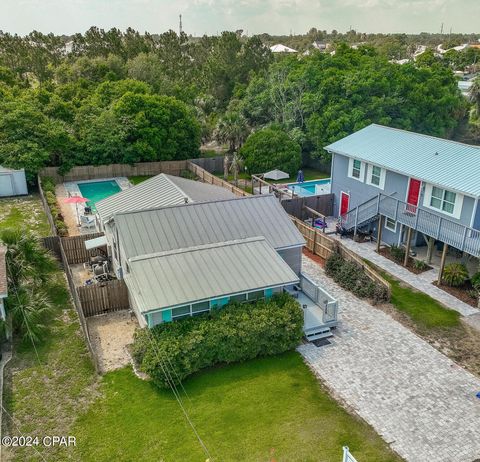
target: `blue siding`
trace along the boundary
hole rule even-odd
[[[162,311],[162,322],[171,322],[172,320],[172,311],[171,309],[167,309],[167,310]]]
[[[273,293],[273,289],[269,288],[270,289],[265,289],[264,294],[266,298],[268,298],[272,297]]]
[[[210,302],[210,307],[213,308],[220,308],[228,304],[230,299],[228,298],[230,297],[223,297],[225,298],[212,299]]]
[[[385,186],[382,190],[366,183],[367,168],[364,169],[364,177],[362,182],[348,176],[349,158],[339,154],[333,154],[332,161],[332,168],[331,191],[334,195],[334,216],[338,216],[339,210],[341,193],[342,191],[350,194],[350,199],[349,208],[352,209],[371,198],[378,195],[379,192],[393,197],[403,201],[406,200],[409,181],[409,176],[386,170]],[[439,215],[467,226],[471,226],[471,219],[475,203],[475,199],[469,196],[464,196],[460,218],[458,220],[450,216],[438,213]],[[398,223],[396,233],[384,228],[382,240],[389,244],[397,244],[401,228]],[[435,212],[430,209],[423,206],[425,194],[425,185],[423,184],[421,189],[419,201],[419,207],[435,214]],[[474,223],[474,227],[480,229],[480,206],[477,211]],[[425,241],[419,232],[413,241],[420,245],[424,245]],[[374,223],[371,228],[376,232],[378,224]]]

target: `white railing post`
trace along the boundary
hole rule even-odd
[[[378,194],[377,205],[376,213],[378,216],[380,209],[380,201],[381,195],[380,193]]]
[[[440,236],[441,225],[442,221],[442,217],[439,217],[439,221],[438,223],[436,239],[438,240]]]
[[[355,216],[354,231],[354,235],[358,234],[357,233],[358,216],[359,212],[359,206],[356,207]]]
[[[466,227],[465,226],[464,230],[462,242],[461,247],[462,252],[464,251],[465,245],[467,234],[468,228]]]
[[[399,200],[396,199],[396,204],[395,209],[394,220],[397,221],[398,214]]]

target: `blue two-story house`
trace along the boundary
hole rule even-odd
[[[334,195],[334,214],[340,218],[345,229],[357,231],[365,228],[378,233],[383,243],[399,245],[405,243],[406,236],[410,236],[412,245],[423,245],[441,242],[476,257],[480,257],[480,209],[478,205],[480,194],[480,147],[474,146],[379,125],[373,124],[325,147],[328,152],[332,154],[331,191]],[[377,232],[380,224],[381,233]]]

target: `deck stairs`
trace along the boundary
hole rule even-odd
[[[379,215],[390,218],[402,224],[459,250],[475,257],[480,257],[480,231],[459,223],[438,213],[414,206],[391,196],[380,193],[347,212],[341,218],[341,225],[348,231],[360,229],[370,223],[377,220]]]

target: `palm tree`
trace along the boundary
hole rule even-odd
[[[7,246],[6,258],[9,295],[6,306],[12,321],[13,330],[25,339],[29,339],[33,343],[37,342],[46,334],[47,326],[53,312],[53,306],[47,292],[49,279],[52,272],[56,269],[57,265],[48,251],[42,247],[38,240],[30,234],[16,229],[8,229],[0,232],[0,240]]]
[[[238,151],[235,151],[232,156],[231,161],[230,170],[233,174],[234,178],[234,183],[238,188],[238,174],[242,168],[243,166],[243,158],[239,155]]]
[[[222,143],[227,143],[229,147],[225,156],[224,169],[224,180],[228,178],[229,165],[228,167],[229,159],[229,155],[233,155],[242,145],[249,133],[249,129],[246,120],[240,112],[236,111],[228,111],[218,123],[215,132],[216,140]]]

